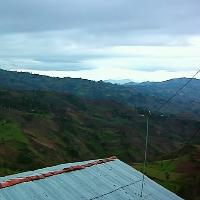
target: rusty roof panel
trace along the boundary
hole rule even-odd
[[[0,200],[55,200],[57,199],[62,200],[93,200],[97,199],[104,200],[141,200],[145,199],[154,200],[180,200],[182,199],[173,193],[167,190],[146,177],[145,179],[144,192],[142,197],[140,197],[142,174],[128,165],[117,159],[116,160],[96,165],[93,165],[84,169],[73,171],[52,176],[43,179],[22,183],[9,187],[0,189]],[[30,172],[22,173],[10,176],[0,178],[0,182],[16,178],[37,175],[63,169],[71,166],[82,165],[93,162],[95,161],[88,161],[86,162],[73,163],[60,165],[54,167],[46,168]]]

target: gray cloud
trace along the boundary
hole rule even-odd
[[[19,68],[41,70],[60,70],[73,71],[93,69],[98,65],[91,65],[92,60],[105,60],[115,58],[132,58],[143,59],[146,64],[133,61],[133,66],[129,63],[128,68],[139,69],[147,71],[151,71],[168,68],[160,65],[166,60],[162,59],[155,55],[151,57],[155,62],[149,63],[148,55],[140,55],[140,52],[136,52],[130,55],[122,50],[119,52],[113,52],[113,48],[120,46],[153,46],[168,47],[179,46],[181,47],[190,46],[189,39],[195,36],[199,37],[200,33],[200,14],[199,10],[200,4],[200,0],[153,0],[149,1],[145,0],[79,0],[70,1],[66,0],[8,0],[0,2],[0,64],[5,68]],[[188,58],[187,63],[187,67],[179,64],[181,58],[177,57],[175,62],[170,61],[171,66],[168,70],[179,70],[180,66],[184,68],[190,68],[188,64],[192,58]]]
[[[161,32],[176,33],[174,32],[183,33],[197,33],[200,29],[200,15],[199,11],[200,3],[198,0],[164,0],[166,1],[158,0],[153,0],[149,1],[143,0],[139,1],[135,0],[108,0],[110,1],[102,0],[76,0],[72,1],[60,0],[41,0],[43,1],[35,0],[7,0],[5,1],[1,1],[0,6],[0,29],[2,33],[9,32],[31,32],[74,29],[82,29],[89,32],[100,32],[102,33],[113,32],[140,31],[147,30],[160,33]]]

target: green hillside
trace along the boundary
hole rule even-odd
[[[0,90],[0,127],[1,157],[1,167],[2,165],[1,175],[5,175],[11,171],[22,171],[56,164],[64,162],[69,162],[81,160],[100,158],[115,155],[126,162],[141,161],[143,157],[145,130],[145,119],[138,114],[136,110],[113,101],[94,101],[78,98],[74,96],[61,93],[57,93],[36,91],[12,91]],[[149,158],[153,160],[167,152],[170,152],[181,145],[199,125],[197,121],[183,120],[170,118],[153,115],[150,121],[151,136],[150,141]],[[7,155],[12,155],[12,159]]]
[[[164,160],[153,162],[149,162],[147,166],[147,176],[154,180],[165,187],[183,197],[188,200],[198,200],[200,196],[199,186],[200,184],[200,146],[198,145],[189,145],[185,150],[184,154],[178,155],[178,157],[171,159]],[[135,163],[134,166],[137,170],[143,171],[143,164],[141,163]]]
[[[53,78],[25,73],[8,72],[1,70],[0,76],[0,176],[41,168],[67,162],[81,161],[107,157],[115,155],[120,159],[130,164],[137,163],[133,166],[141,170],[144,153],[146,126],[146,119],[142,116],[148,108],[156,107],[164,101],[173,90],[168,84],[155,91],[150,87],[143,90],[129,86],[121,86],[100,82],[95,82],[86,80],[65,78],[66,79]],[[191,145],[180,155],[174,154],[199,127],[198,109],[199,107],[198,100],[195,104],[189,103],[192,97],[182,100],[178,97],[179,100],[174,102],[167,107],[167,112],[162,111],[164,114],[152,112],[149,124],[150,135],[149,139],[148,160],[148,176],[186,199],[198,199],[200,195],[198,191],[200,166],[199,162],[200,154],[199,148],[200,142],[200,135],[198,135],[191,141]],[[159,95],[163,88],[170,91],[165,97]],[[188,188],[192,188],[190,193]],[[190,104],[191,109],[188,109]]]

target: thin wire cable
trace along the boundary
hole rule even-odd
[[[184,143],[182,147],[174,152],[169,153],[164,156],[175,155],[175,157],[179,157],[178,156],[182,151],[182,149],[183,151],[185,147],[190,144],[191,141],[199,134],[200,134],[200,126],[189,139]],[[163,171],[160,170],[157,175],[157,177],[160,177],[163,172]],[[174,159],[170,161],[173,162],[171,163],[175,162],[175,159]]]
[[[193,79],[194,78],[200,73],[200,68],[186,83],[182,86],[170,97],[163,103],[157,108],[155,112],[158,112],[175,98],[181,90],[183,90]],[[142,180],[141,195],[140,195],[142,198],[144,186],[144,182],[146,170],[147,155],[148,145],[149,129],[149,116],[147,115],[147,126],[145,148],[145,153],[143,169],[143,176]],[[189,139],[192,140],[190,139],[196,136],[196,135],[199,131],[198,131]],[[150,114],[150,110],[149,112],[148,114]]]
[[[92,200],[100,198],[115,192],[121,189],[128,187],[137,183],[141,181],[142,180],[137,180],[139,181],[132,182],[128,184],[117,188],[109,192],[103,194],[89,199],[90,200]]]
[[[169,103],[172,99],[176,97],[180,91],[184,89],[200,72],[200,68],[188,81],[175,92],[174,95],[173,95],[170,97],[156,109],[155,112],[158,112]]]
[[[185,88],[200,72],[200,68],[189,80],[174,93],[174,95],[173,95],[169,98],[162,104],[157,108],[155,112],[158,112],[165,106],[169,103],[170,103],[171,100],[177,96],[179,92]],[[196,137],[196,135],[200,132],[200,128],[184,143],[184,144],[182,148],[179,150],[178,151],[182,150],[188,143],[190,143],[191,140],[195,137]]]
[[[140,196],[142,197],[143,195],[144,183],[146,171],[147,157],[148,144],[149,132],[149,117],[148,115],[150,114],[150,110],[146,117],[146,132],[145,147],[144,157],[143,172],[142,183],[141,192]]]
[[[173,95],[162,104],[161,105],[161,106],[155,111],[158,112],[165,106],[174,98],[178,95],[178,93],[186,87],[193,79],[194,78],[200,73],[200,68],[189,80],[174,93],[174,95]],[[182,151],[183,148],[191,142],[194,137],[200,133],[200,127],[198,130],[194,132],[194,133],[184,144],[181,148],[182,149],[177,150],[179,151],[177,152]]]
[[[200,133],[200,126],[189,139],[188,137],[188,141],[187,139],[186,142],[185,141],[181,148],[177,150],[177,157],[181,151],[188,145],[189,145],[194,138]]]

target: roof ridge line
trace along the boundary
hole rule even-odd
[[[81,165],[77,165],[64,168],[60,170],[53,171],[49,171],[49,172],[36,175],[29,176],[16,178],[12,179],[2,182],[0,182],[0,189],[1,189],[13,186],[19,184],[23,183],[30,182],[47,178],[51,176],[57,175],[70,172],[84,169],[92,166],[101,164],[113,161],[117,159],[117,157],[116,156],[112,156],[112,157],[101,159],[91,162]]]

